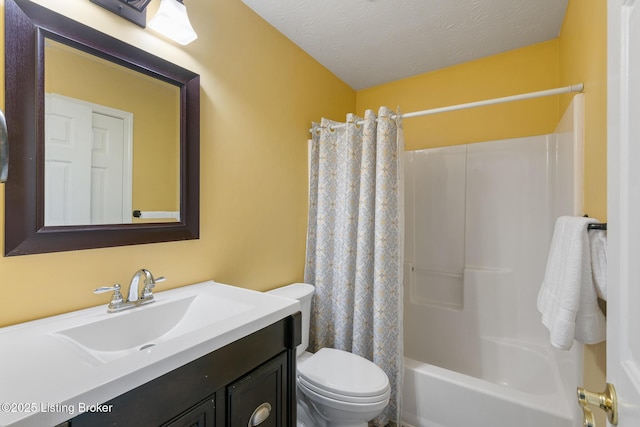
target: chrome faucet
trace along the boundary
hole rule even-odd
[[[152,290],[155,286],[155,284],[166,280],[164,277],[154,278],[150,271],[145,269],[141,269],[136,272],[132,278],[129,287],[128,298],[128,302],[133,302],[140,301],[139,304],[144,304],[152,302],[154,298],[153,295]],[[142,279],[144,282],[144,287],[141,295],[139,294],[140,282]]]
[[[110,291],[115,291],[108,306],[108,312],[119,312],[142,305],[154,302],[154,297],[152,291],[156,284],[165,281],[166,277],[159,277],[155,279],[149,270],[141,269],[135,273],[130,282],[127,300],[123,300],[120,283],[110,287],[101,287],[94,290],[94,294],[98,294]],[[145,283],[141,295],[139,290],[141,280]]]

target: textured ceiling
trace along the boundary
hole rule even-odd
[[[559,35],[568,0],[241,0],[268,22],[353,88],[357,90],[434,70],[555,38]]]

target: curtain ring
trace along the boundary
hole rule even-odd
[[[395,121],[396,125],[398,128],[402,127],[402,115],[400,109],[400,107],[398,106],[395,114],[394,115],[393,120]]]

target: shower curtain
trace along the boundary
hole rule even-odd
[[[327,347],[342,349],[372,360],[386,372],[391,385],[391,398],[386,410],[374,421],[379,427],[391,420],[399,424],[402,368],[402,273],[403,201],[401,166],[404,148],[402,125],[398,113],[393,120],[391,110],[381,106],[377,121],[373,110],[366,111],[363,125],[358,125],[359,118],[352,114],[348,114],[346,126],[333,129],[338,123],[325,119],[321,121],[319,134],[314,129],[310,157],[310,199],[305,282],[315,285],[316,290],[313,302],[310,337],[312,350]]]

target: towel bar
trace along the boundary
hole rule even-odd
[[[588,225],[588,230],[607,230],[607,223],[593,223]]]

